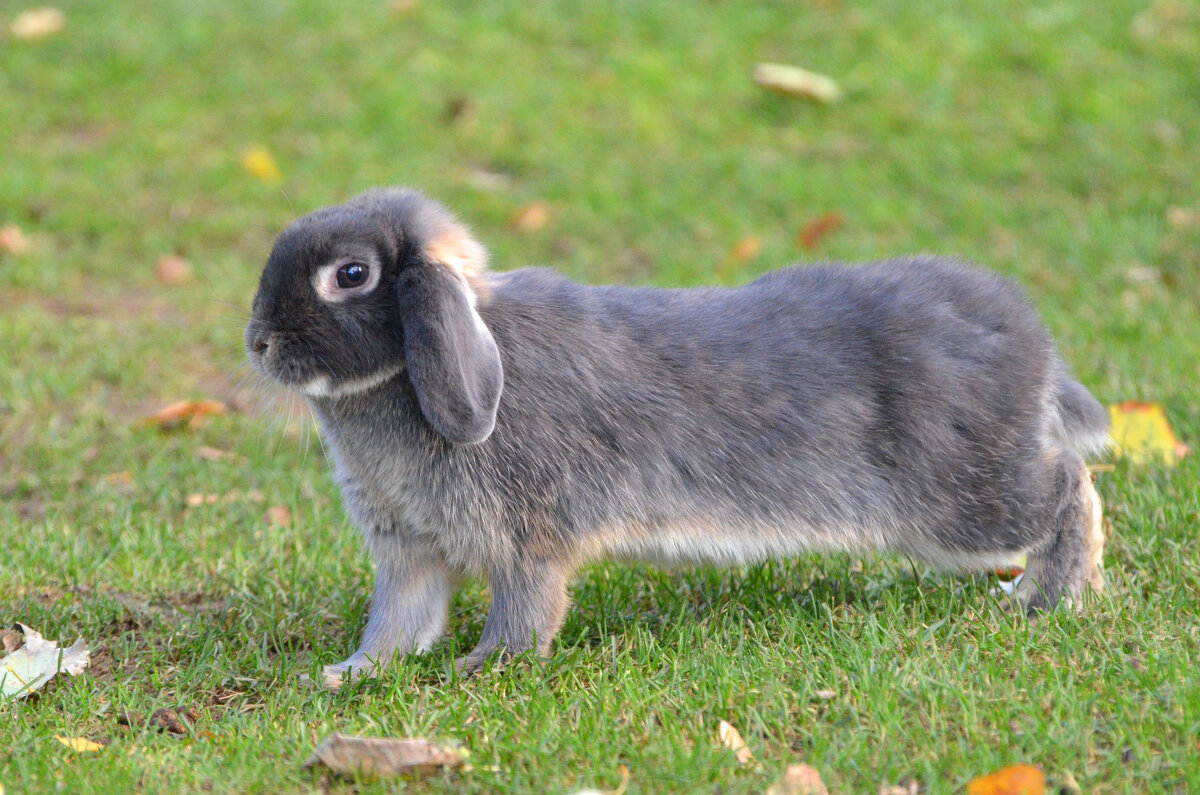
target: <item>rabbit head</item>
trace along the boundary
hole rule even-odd
[[[411,382],[426,421],[449,442],[481,442],[492,433],[503,377],[498,348],[475,308],[486,296],[486,251],[448,210],[413,190],[371,190],[342,205],[322,209],[291,224],[278,237],[261,276],[245,338],[251,364],[267,376],[316,400],[347,399],[404,375]]]

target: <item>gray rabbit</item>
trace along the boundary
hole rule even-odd
[[[1029,556],[1014,601],[1031,612],[1102,588],[1100,504],[1082,457],[1107,441],[1107,412],[1066,370],[1035,312],[1016,285],[947,258],[915,257],[855,266],[794,267],[772,272],[741,288],[663,289],[580,285],[544,268],[488,273],[486,251],[446,209],[413,190],[378,189],[302,218],[280,233],[261,278],[245,340],[254,367],[308,397],[332,452],[348,512],[362,531],[377,566],[373,604],[359,650],[324,673],[330,685],[432,645],[443,632],[452,588],[464,575],[483,575],[492,601],[481,639],[459,667],[476,672],[492,653],[547,652],[564,616],[572,573],[588,561],[609,557],[673,564],[742,564],[814,549],[901,552],[946,568],[988,568]]]

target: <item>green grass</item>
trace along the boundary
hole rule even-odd
[[[241,324],[272,236],[292,217],[376,184],[414,184],[454,206],[490,246],[498,269],[547,262],[581,280],[670,284],[739,283],[795,259],[865,259],[926,250],[962,254],[1015,277],[1029,289],[1080,377],[1104,400],[1159,399],[1184,439],[1200,439],[1200,226],[1168,223],[1169,206],[1200,212],[1200,4],[1183,0],[998,4],[986,2],[871,3],[423,2],[401,15],[380,3],[69,2],[65,32],[36,45],[0,37],[0,224],[17,223],[34,242],[25,256],[0,255],[0,621],[22,620],[65,642],[83,634],[97,651],[91,672],[0,711],[0,783],[8,793],[59,791],[559,792],[617,785],[627,764],[632,792],[758,792],[801,759],[818,767],[834,793],[867,793],[911,775],[929,792],[957,792],[969,778],[1015,761],[1039,764],[1058,782],[1071,773],[1087,792],[1199,792],[1200,455],[1173,469],[1118,465],[1098,482],[1111,518],[1108,595],[1081,617],[1063,611],[1032,623],[999,612],[988,580],[935,574],[902,560],[817,556],[742,570],[674,572],[608,564],[583,571],[554,656],[462,683],[447,673],[480,633],[487,595],[476,583],[456,599],[452,635],[393,675],[330,693],[301,689],[295,677],[351,652],[365,619],[372,574],[306,421],[242,385]],[[319,738],[332,731],[456,740],[470,750],[473,769],[404,782],[345,782],[299,767]],[[748,75],[762,59],[799,63],[837,78],[847,99],[825,108],[762,93]],[[138,422],[143,413],[185,396],[231,400],[241,409],[191,432],[163,434]],[[199,718],[185,737],[119,725],[122,712],[145,717],[162,707],[198,709]],[[278,187],[245,176],[239,158],[253,144],[270,147],[286,175]],[[739,727],[759,762],[742,768],[714,739],[721,718]],[[807,253],[794,240],[807,220],[834,210],[847,222]],[[173,251],[192,261],[196,279],[186,287],[159,284],[153,263]],[[551,221],[538,232],[515,232],[508,219],[530,201],[548,202]],[[109,740],[99,754],[71,755],[53,734]],[[750,263],[730,259],[736,242],[753,234],[764,244]],[[272,504],[291,507],[291,525],[269,525],[261,515]],[[215,505],[187,506],[192,493],[230,495]],[[219,462],[198,457],[203,444],[236,454]],[[3,3],[4,30],[21,6]]]

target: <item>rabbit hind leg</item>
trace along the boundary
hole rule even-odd
[[[1073,451],[1059,450],[1054,456],[1047,496],[1047,520],[1051,525],[1046,542],[1030,551],[1024,575],[1014,592],[1016,603],[1031,613],[1053,608],[1062,600],[1072,607],[1081,608],[1085,593],[1089,589],[1098,594],[1102,591],[1104,583],[1102,571],[1104,540],[1101,503],[1092,481],[1091,475],[1082,459]]]

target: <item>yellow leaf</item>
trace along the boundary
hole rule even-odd
[[[1128,458],[1136,464],[1142,464],[1152,460],[1159,460],[1173,467],[1190,449],[1178,440],[1170,426],[1163,406],[1158,403],[1135,401],[1127,401],[1109,408],[1111,424],[1111,435],[1115,444],[1117,455]]]
[[[59,9],[51,7],[43,7],[26,10],[19,14],[11,23],[10,30],[14,38],[25,41],[35,41],[53,36],[64,29],[66,21],[64,13]]]
[[[966,787],[967,795],[1045,795],[1045,776],[1041,770],[1031,765],[1021,764],[1007,767],[969,782]]]
[[[770,90],[787,95],[807,99],[821,103],[833,102],[841,98],[841,91],[833,80],[823,75],[815,73],[799,67],[784,64],[760,63],[754,69],[753,80],[761,86]]]
[[[746,764],[753,758],[752,754],[737,729],[729,723],[723,720],[719,722],[718,737],[721,743],[734,752],[737,760],[741,764]]]
[[[282,173],[275,159],[269,150],[264,147],[258,146],[245,149],[242,158],[242,168],[253,177],[263,182],[270,183],[279,182],[282,178]]]
[[[55,735],[55,739],[72,750],[78,752],[96,752],[103,749],[102,745],[81,737],[68,738],[63,736]]]

